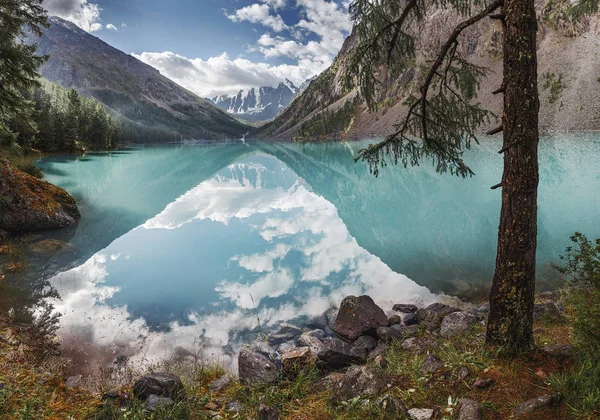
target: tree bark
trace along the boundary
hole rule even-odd
[[[504,141],[504,171],[502,179],[502,205],[499,230],[496,266],[490,297],[490,312],[486,339],[489,344],[501,346],[510,353],[526,350],[533,346],[533,315],[536,269],[537,225],[537,192],[539,180],[538,165],[538,149],[539,137],[538,124],[539,102],[537,84],[537,52],[536,45],[537,23],[533,0],[504,0],[504,111],[502,120]]]

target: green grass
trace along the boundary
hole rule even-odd
[[[600,363],[584,359],[582,363],[577,365],[569,371],[555,374],[550,377],[550,381],[555,389],[563,393],[566,397],[566,403],[573,413],[578,418],[600,418]]]

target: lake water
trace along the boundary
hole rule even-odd
[[[337,144],[239,144],[142,147],[114,153],[89,154],[84,157],[51,157],[39,163],[49,181],[69,190],[78,200],[83,216],[78,226],[44,235],[67,242],[70,247],[44,261],[44,273],[62,297],[51,301],[62,315],[60,332],[67,344],[91,354],[97,351],[113,356],[126,355],[140,362],[174,355],[218,359],[227,364],[250,331],[267,330],[280,322],[320,314],[349,294],[369,294],[386,309],[399,302],[433,303],[439,293],[473,295],[485,293],[493,274],[501,191],[489,189],[501,180],[502,160],[497,142],[487,141],[465,156],[477,175],[467,180],[437,173],[425,163],[418,168],[385,167],[377,180],[363,163],[354,163],[353,157],[365,143]],[[591,237],[600,236],[600,136],[581,134],[542,139],[539,223],[539,283],[542,287],[556,280],[551,267],[568,244],[568,237],[578,229]]]

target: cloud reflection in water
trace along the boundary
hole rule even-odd
[[[279,322],[322,313],[348,295],[369,294],[385,309],[398,302],[419,302],[426,304],[437,299],[434,295],[405,276],[394,272],[377,257],[364,250],[349,233],[333,204],[312,192],[309,187],[284,164],[272,156],[256,154],[244,158],[191,190],[167,206],[162,212],[122,237],[78,267],[57,275],[51,280],[63,299],[53,303],[62,315],[61,334],[68,340],[73,337],[116,355],[129,355],[134,362],[153,362],[177,353],[229,363],[233,360],[235,352],[248,337],[246,333],[257,327],[257,315],[264,328],[273,327]]]

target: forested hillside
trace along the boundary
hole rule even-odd
[[[248,126],[215,106],[211,102],[201,98],[161,75],[159,71],[143,63],[134,57],[112,47],[98,38],[84,31],[72,23],[56,17],[49,17],[49,28],[44,28],[41,38],[32,33],[28,38],[29,43],[38,43],[37,50],[38,55],[48,55],[48,60],[39,68],[42,76],[67,88],[73,88],[85,95],[96,99],[110,109],[114,114],[132,123],[170,132],[172,137],[176,133],[186,139],[214,139],[239,138],[249,130]],[[127,140],[146,142],[169,142],[171,137],[150,139],[146,138],[137,139],[135,135]]]
[[[23,91],[22,96],[33,105],[23,108],[20,112],[5,116],[5,124],[9,132],[0,135],[2,144],[24,150],[33,149],[45,152],[72,152],[86,150],[101,150],[112,149],[135,140],[144,141],[176,141],[181,139],[179,135],[168,131],[149,128],[131,122],[111,112],[95,100],[81,95],[74,89],[68,90],[55,83],[41,80],[38,87]]]

